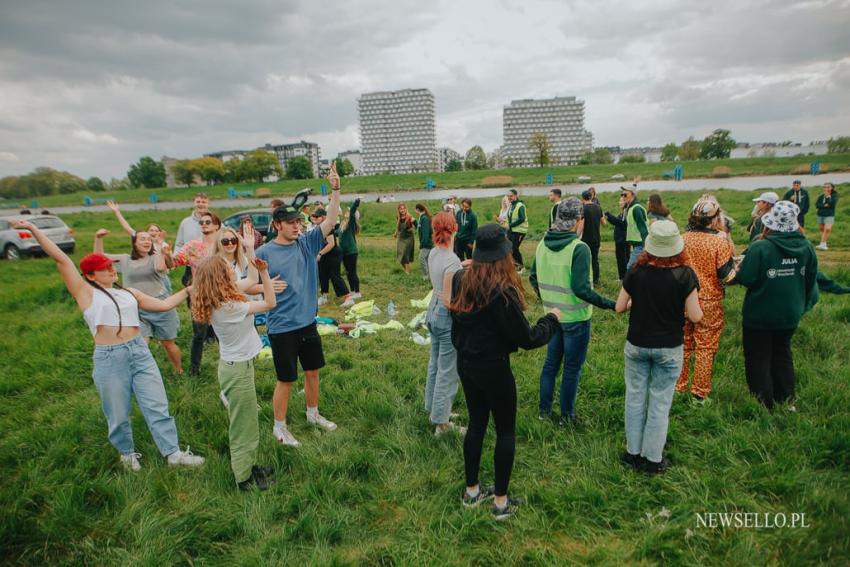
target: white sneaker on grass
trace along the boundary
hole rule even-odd
[[[137,453],[133,452],[135,453],[123,454],[120,457],[121,461],[125,469],[137,472],[141,470],[141,466],[138,459],[142,457],[141,453]]]
[[[312,424],[324,429],[328,431],[334,431],[337,429],[337,425],[324,417],[317,413],[313,414],[307,413],[307,421]]]
[[[353,306],[355,303],[355,298],[350,295],[349,296],[341,305],[342,308],[347,308]]]
[[[203,457],[194,455],[190,450],[188,445],[185,451],[178,450],[168,456],[167,459],[168,465],[173,466],[201,466],[205,461]]]
[[[301,446],[300,442],[296,440],[289,430],[286,428],[273,427],[273,434],[276,439],[279,443],[283,445],[297,448]]]
[[[319,297],[318,302],[317,302],[319,306],[322,306],[328,303],[328,299],[326,295],[323,295]]]
[[[440,437],[447,434],[452,433],[456,433],[461,436],[465,436],[467,431],[466,427],[458,425],[452,422],[448,422],[444,427],[437,425],[434,432],[435,437]]]
[[[359,292],[352,292],[350,297],[355,300],[358,299],[362,298],[362,294]]]

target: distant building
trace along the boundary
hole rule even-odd
[[[353,175],[364,175],[363,162],[363,157],[360,150],[350,150],[348,151],[340,152],[336,158],[341,160],[348,159],[354,168]]]
[[[221,151],[205,154],[204,153],[204,157],[212,157],[220,160],[225,163],[234,159],[241,160],[249,152],[245,150],[228,150],[226,151]]]
[[[531,99],[515,100],[503,108],[503,118],[504,159],[510,159],[514,167],[530,167],[535,165],[535,151],[528,146],[532,135],[536,133],[542,133],[546,135],[551,146],[550,153],[550,163],[554,165],[567,165],[576,164],[584,153],[592,150],[593,135],[584,128],[584,101],[571,97],[557,97],[550,99],[535,100]]]
[[[409,173],[438,170],[438,160],[436,145],[435,106],[433,94],[427,89],[404,89],[406,90],[369,93],[363,94],[358,100],[361,149],[363,156],[363,170],[366,175],[382,173]]]
[[[178,186],[175,178],[173,172],[173,166],[180,160],[167,156],[163,156],[160,160],[164,167],[166,172],[166,187],[169,188]]]
[[[319,173],[319,177],[326,177],[330,173],[331,161],[328,159],[321,159],[319,162],[319,167],[318,169]]]
[[[306,157],[311,163],[314,177],[320,177],[320,162],[321,156],[318,144],[301,140],[297,143],[277,145],[265,144],[264,149],[275,154],[284,172],[286,171],[288,161],[295,157]]]
[[[443,147],[438,149],[439,167],[439,171],[446,171],[446,168],[449,162],[453,160],[459,160],[462,164],[463,160],[461,155],[457,152],[447,147]]]

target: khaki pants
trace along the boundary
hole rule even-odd
[[[251,476],[252,466],[256,464],[256,458],[259,442],[258,410],[254,378],[254,361],[230,362],[219,360],[218,376],[220,387],[229,404],[229,434],[231,465],[237,483],[245,481]]]

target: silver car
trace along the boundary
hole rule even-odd
[[[12,228],[8,218],[0,218],[0,251],[3,257],[9,260],[16,260],[24,256],[30,256],[43,254],[43,250],[34,237],[29,231]],[[75,247],[75,240],[73,236],[73,230],[66,225],[61,219],[53,215],[14,215],[16,219],[26,220],[42,230],[45,235],[53,241],[64,251],[69,254],[73,254]]]

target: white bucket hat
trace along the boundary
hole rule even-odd
[[[684,242],[680,234],[678,226],[672,221],[663,220],[652,223],[649,228],[649,233],[645,241],[645,250],[650,254],[657,257],[670,257],[680,254],[684,248]]]

